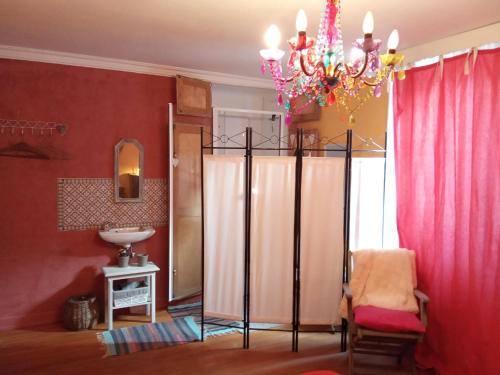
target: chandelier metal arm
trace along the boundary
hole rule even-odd
[[[344,65],[342,62],[338,62],[340,63],[337,63],[334,69],[334,71],[333,76],[337,78],[339,77],[341,73],[340,68],[340,67]]]
[[[349,88],[343,79],[342,81],[341,79],[342,88],[343,88],[345,92],[349,92]]]
[[[363,83],[364,84],[371,87],[375,87],[382,83],[384,81],[382,80],[377,83],[372,83],[367,81],[363,79],[362,81]]]
[[[282,79],[282,82],[285,83],[293,82],[300,74],[299,72],[295,72],[291,77],[285,78]]]
[[[359,78],[365,71],[367,67],[368,61],[368,52],[365,52],[364,60],[362,68],[356,73],[357,74],[352,75],[350,70],[347,64],[345,65],[346,67],[346,69],[350,77],[354,79]]]
[[[308,76],[313,76],[317,71],[320,67],[323,72],[323,76],[326,76],[326,69],[324,64],[322,61],[318,62],[313,71],[311,72],[308,71],[306,65],[305,67],[304,57],[301,53],[300,56],[300,65],[303,73]]]
[[[368,85],[366,86],[374,87],[378,86],[382,84],[386,81],[389,74],[390,73],[385,73],[382,79],[376,80],[374,81],[376,82],[370,82],[364,79],[362,79],[363,84]]]
[[[291,77],[283,78],[281,78],[279,79],[281,83],[289,83],[294,81],[296,77],[297,78],[300,74],[301,73],[294,73]]]
[[[284,77],[278,78],[277,79],[280,83],[285,84],[291,82],[293,82],[300,74],[300,72],[294,72],[294,74],[292,76],[285,78]],[[272,61],[274,62],[270,62],[271,67],[274,64],[279,64],[279,62],[277,61]]]

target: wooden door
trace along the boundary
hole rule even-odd
[[[174,124],[174,159],[173,182],[173,267],[173,299],[179,299],[200,292],[202,284],[201,273],[201,193],[200,126],[179,124]]]

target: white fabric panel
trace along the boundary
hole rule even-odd
[[[244,156],[222,156],[204,155],[204,192],[205,268],[204,295],[205,315],[237,320],[241,320],[243,316],[244,218]]]
[[[384,205],[384,170],[385,162],[384,158],[352,158],[351,185],[351,202],[350,225],[350,249],[371,249],[382,248]]]
[[[393,80],[388,82],[389,88],[389,105],[388,112],[387,135],[386,170],[384,213],[383,237],[382,248],[391,249],[399,248],[399,239],[397,227],[396,213],[397,203],[396,186],[395,165],[394,142],[393,105]]]
[[[338,319],[338,309],[342,295],[343,233],[344,177],[344,166],[345,160],[341,158],[304,158],[302,174],[301,243],[301,274],[300,319],[301,324],[334,324]]]
[[[295,180],[295,157],[284,157],[258,156],[253,158],[252,191],[250,285],[250,322],[285,323],[290,323],[292,319],[293,289],[293,236]]]

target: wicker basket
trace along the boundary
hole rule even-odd
[[[134,305],[143,304],[148,302],[149,294],[149,287],[148,286],[142,287],[132,289],[113,291],[114,307],[126,307]]]
[[[64,306],[63,321],[65,328],[71,330],[83,330],[93,328],[97,325],[99,315],[98,310],[99,312],[97,301],[95,295],[82,295],[80,296],[73,296],[68,298]]]

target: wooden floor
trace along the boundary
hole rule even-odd
[[[242,335],[238,333],[210,338],[205,341],[121,356],[102,358],[104,350],[96,338],[96,332],[106,329],[103,323],[94,330],[71,332],[57,326],[0,332],[0,374],[119,374],[215,374],[219,375],[240,374],[274,374],[299,374],[303,372],[315,370],[332,370],[346,375],[347,359],[345,353],[339,353],[340,335],[309,333],[300,335],[300,351],[296,353],[291,352],[291,334],[279,332],[252,332],[249,350],[242,350]],[[381,374],[386,375],[409,374],[408,369],[397,366],[393,358],[356,356],[357,374]],[[121,316],[114,327],[120,327],[145,323],[147,319],[137,316]],[[170,319],[167,313],[158,313],[158,321],[165,321]]]

